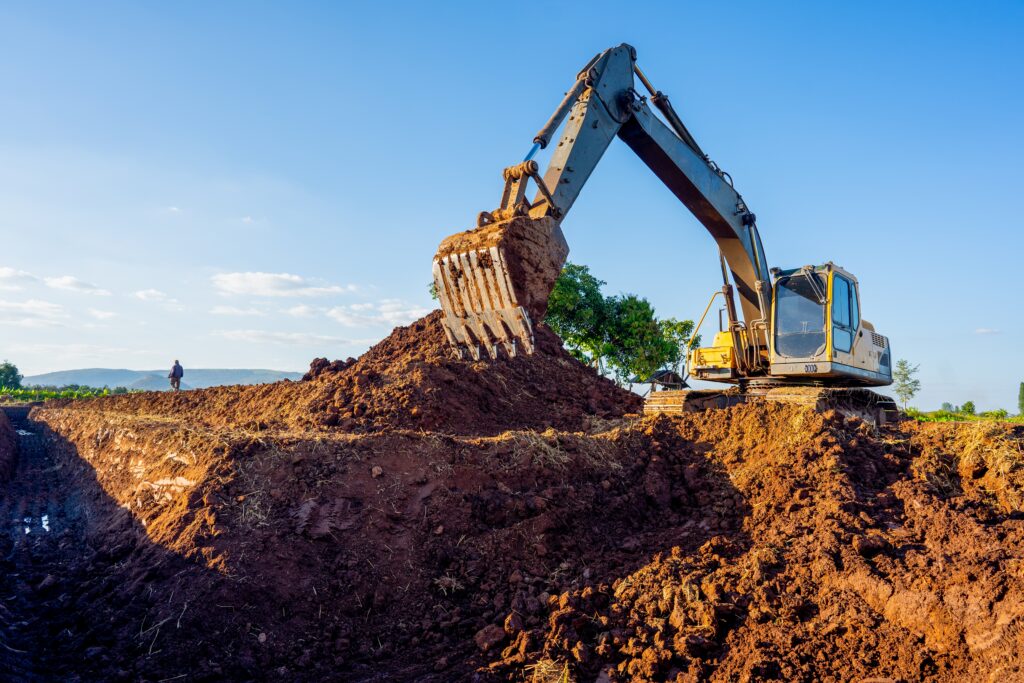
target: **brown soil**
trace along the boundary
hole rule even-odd
[[[255,430],[312,430],[336,432],[379,433],[402,429],[471,435],[494,435],[510,429],[555,429],[572,432],[586,428],[593,418],[610,419],[641,410],[641,400],[578,362],[566,352],[557,336],[542,324],[536,327],[537,352],[533,355],[472,363],[452,358],[440,322],[439,311],[409,326],[396,329],[393,334],[353,362],[314,360],[307,381],[256,386],[221,387],[170,394],[161,392],[109,397],[76,404],[77,409],[173,417],[195,426]]]
[[[1024,638],[1024,435],[1005,425],[903,423],[878,431],[856,420],[792,405],[758,404],[672,417],[636,417],[635,402],[547,343],[533,366],[519,358],[490,365],[456,363],[418,339],[441,339],[434,319],[396,333],[348,367],[317,368],[308,382],[127,397],[36,409],[32,428],[47,433],[48,450],[20,464],[6,499],[49,501],[53,537],[12,534],[0,586],[0,673],[13,670],[21,680],[641,681],[689,680],[900,681],[1020,681]],[[367,408],[332,425],[320,417],[359,401]]]

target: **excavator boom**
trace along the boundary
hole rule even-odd
[[[559,227],[614,137],[623,139],[708,230],[717,243],[734,281],[746,327],[753,329],[767,320],[771,294],[768,270],[754,218],[726,174],[711,162],[679,120],[665,95],[655,90],[636,65],[636,51],[626,43],[597,55],[585,66],[551,118],[536,136],[528,160],[505,170],[505,187],[500,208],[479,214],[477,228],[444,239],[434,260],[433,276],[445,316],[445,329],[453,349],[479,359],[482,349],[495,358],[502,348],[509,354],[533,351],[532,324],[545,314],[547,298],[569,251]],[[548,166],[542,176],[532,157],[538,148],[545,148],[564,121],[564,127]],[[670,124],[656,116],[635,88],[635,75],[650,90],[651,100]],[[538,187],[533,200],[526,200],[526,186],[531,178]]]

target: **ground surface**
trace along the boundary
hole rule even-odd
[[[456,363],[436,350],[436,318],[400,330],[357,362],[315,363],[308,382],[116,398],[37,408],[23,429],[13,478],[1,488],[4,528],[0,582],[0,677],[28,680],[661,681],[665,680],[906,681],[1020,681],[1024,647],[1024,473],[1019,430],[995,424],[901,424],[881,430],[832,414],[787,405],[751,405],[675,417],[637,417],[635,400],[570,359],[543,332],[540,356],[481,364]]]

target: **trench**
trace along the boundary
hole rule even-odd
[[[3,485],[0,499],[0,681],[53,681],[56,671],[74,671],[77,661],[87,654],[74,626],[69,607],[75,588],[71,576],[77,560],[88,553],[85,532],[85,521],[79,495],[66,479],[64,469],[51,452],[42,426],[29,418],[27,408],[5,406],[4,410],[17,435],[16,465],[11,479]]]

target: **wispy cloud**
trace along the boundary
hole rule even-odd
[[[94,308],[89,308],[88,311],[89,315],[98,320],[109,320],[117,315],[115,312],[96,309]]]
[[[344,326],[349,327],[366,327],[380,325],[388,325],[392,326],[408,324],[426,315],[430,310],[395,299],[386,299],[375,303],[363,303],[333,307],[326,312],[328,316]]]
[[[982,327],[975,329],[974,333],[978,335],[994,335],[1001,334],[1001,330],[993,328]]]
[[[9,267],[0,267],[0,290],[21,290],[25,285],[42,283],[53,289],[83,293],[101,296],[110,296],[111,292],[96,285],[71,275],[40,277],[29,272]]]
[[[215,315],[232,316],[266,316],[265,312],[252,307],[246,308],[242,308],[231,306],[217,305],[210,309],[210,313]]]
[[[233,341],[255,343],[308,346],[322,346],[326,344],[337,345],[355,343],[355,341],[332,336],[301,332],[288,332],[257,330],[233,330],[217,332],[214,335]]]
[[[9,267],[0,267],[0,290],[16,291],[22,289],[23,285],[38,282],[39,278],[25,271],[19,270]]]
[[[45,284],[49,287],[55,289],[78,292],[100,296],[110,296],[111,292],[96,285],[79,279],[70,275],[56,277],[48,277],[44,278]]]
[[[169,213],[176,214],[181,213],[181,209],[179,207],[175,206],[168,206],[164,209]]]
[[[247,216],[244,216],[240,219],[243,224],[250,224],[254,223],[254,220],[252,216],[245,215]]]
[[[313,281],[298,275],[286,273],[245,272],[215,274],[211,279],[216,289],[223,295],[243,295],[277,297],[312,297],[356,291],[355,285],[329,285]]]
[[[23,302],[0,301],[0,325],[23,327],[44,327],[62,325],[61,319],[68,317],[63,307],[55,303],[35,299],[31,299]]]
[[[317,309],[305,304],[301,304],[282,310],[286,314],[295,317],[306,318],[311,317],[316,314]]]
[[[143,301],[155,303],[162,305],[165,309],[177,311],[185,309],[177,300],[160,290],[150,288],[136,291],[133,296]]]

